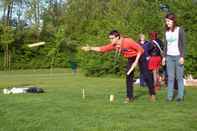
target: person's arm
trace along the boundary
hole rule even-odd
[[[136,50],[137,52],[136,58],[134,62],[131,67],[127,73],[128,76],[134,69],[137,65],[140,58],[140,57],[144,51],[142,47],[133,40],[131,39],[130,49],[131,48],[132,48]]]
[[[114,49],[114,48],[113,44],[108,44],[103,46],[97,47],[92,47],[88,45],[81,48],[82,50],[86,51],[90,51],[103,52],[108,52]]]
[[[138,52],[138,53],[134,62],[131,67],[127,73],[128,76],[134,69],[137,65],[140,57],[142,53],[143,52]]]
[[[180,65],[181,64],[184,64],[184,60],[185,50],[185,44],[186,42],[184,29],[181,27],[180,26],[179,35],[179,46],[180,56],[181,56],[179,60]]]
[[[85,46],[81,47],[82,50],[87,51],[93,51],[100,52],[100,47],[91,47],[87,45],[88,46]]]

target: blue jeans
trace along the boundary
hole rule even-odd
[[[168,100],[172,100],[173,96],[174,86],[174,82],[175,78],[176,78],[178,85],[178,94],[177,98],[183,99],[184,95],[184,80],[183,82],[184,65],[179,63],[180,56],[170,56],[168,55],[166,59],[167,65],[168,82]]]

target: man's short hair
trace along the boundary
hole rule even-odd
[[[116,30],[112,30],[108,35],[108,36],[112,35],[116,37],[120,37],[120,33]]]

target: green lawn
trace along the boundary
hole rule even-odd
[[[7,95],[3,94],[1,89],[0,98],[0,131],[197,131],[197,87],[187,87],[185,101],[180,103],[174,102],[165,102],[166,93],[166,89],[163,88],[157,95],[158,100],[154,103],[149,102],[148,99],[147,89],[135,86],[135,94],[137,98],[133,104],[124,104],[123,102],[125,95],[125,80],[121,78],[110,77],[96,78],[85,77],[81,74],[73,75],[70,70],[62,69],[57,69],[52,72],[48,70],[25,70],[9,72],[0,72],[0,89],[14,86],[35,85],[45,89],[46,93],[40,94],[13,94]],[[109,99],[110,94],[115,94],[115,102],[110,104]],[[82,100],[82,90],[84,87],[86,98]]]

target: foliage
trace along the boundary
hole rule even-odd
[[[1,44],[4,48],[5,47],[8,45],[12,44],[13,40],[14,42],[13,35],[14,35],[11,27],[7,26],[5,27],[3,27],[2,30],[0,37]]]

